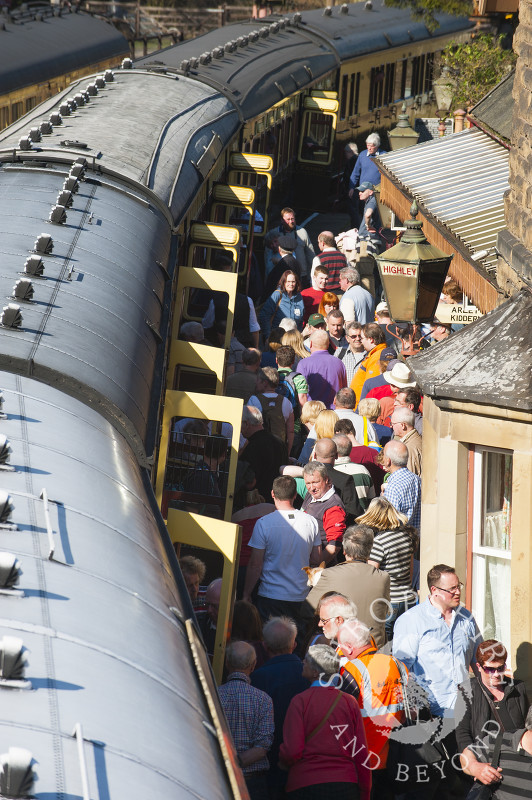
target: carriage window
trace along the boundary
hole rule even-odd
[[[394,88],[395,76],[395,63],[390,63],[386,65],[385,85],[384,94],[384,105],[390,105],[393,101]]]
[[[333,121],[330,116],[319,112],[306,112],[303,125],[303,133],[300,148],[300,160],[326,164],[330,162],[330,153],[332,146],[332,141],[334,130]]]
[[[423,56],[414,57],[412,61],[412,85],[411,94],[415,96],[422,94],[424,90],[426,56],[422,55]]]
[[[358,72],[351,75],[349,93],[349,116],[357,115],[358,113],[359,100],[360,84],[361,74],[362,73]]]
[[[349,75],[343,75],[342,79],[341,96],[340,115],[340,119],[343,120],[346,118],[347,100],[348,87]]]
[[[11,109],[11,122],[15,122],[23,113],[23,102],[17,102],[12,104]]]
[[[383,105],[384,86],[385,76],[385,65],[371,68],[368,107],[368,112]]]

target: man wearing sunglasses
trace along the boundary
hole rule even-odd
[[[393,655],[402,661],[428,694],[432,714],[442,719],[440,738],[450,758],[458,751],[454,729],[454,709],[459,684],[467,677],[469,666],[474,667],[477,646],[483,640],[472,614],[461,603],[461,592],[463,587],[453,567],[440,563],[429,570],[427,577],[429,595],[424,602],[408,610],[396,621],[393,642]],[[453,784],[459,775],[448,762],[445,771],[445,778],[440,781],[438,777],[425,787],[423,797],[428,799],[436,796],[442,800],[453,797]]]

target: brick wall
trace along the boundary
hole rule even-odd
[[[501,300],[496,284],[480,268],[471,264],[460,252],[460,243],[450,232],[446,232],[444,228],[438,227],[420,210],[417,218],[423,222],[423,230],[430,243],[438,247],[447,254],[454,253],[449,270],[449,274],[459,285],[471,301],[484,313],[494,309],[500,304]],[[410,208],[413,200],[405,194],[385,175],[381,174],[382,179],[381,186],[380,199],[402,220],[410,218]]]

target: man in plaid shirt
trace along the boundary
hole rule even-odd
[[[254,648],[246,642],[237,641],[229,644],[226,651],[226,661],[228,673],[227,682],[219,688],[219,696],[234,742],[251,800],[265,800],[268,796],[266,774],[269,768],[267,753],[272,744],[274,729],[273,702],[270,696],[264,692],[251,686],[249,675],[255,669],[256,657]]]
[[[412,473],[406,467],[408,460],[408,450],[405,444],[397,440],[393,440],[387,443],[383,451],[383,465],[386,471],[390,473],[388,480],[383,484],[382,493],[393,505],[396,509],[407,516],[408,524],[418,529],[420,528],[421,501],[421,480],[419,476]]]

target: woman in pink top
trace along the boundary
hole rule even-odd
[[[310,647],[304,661],[303,676],[311,681],[310,688],[294,697],[289,706],[283,728],[283,742],[280,749],[280,762],[289,769],[286,792],[290,800],[339,800],[369,800],[371,789],[371,758],[368,754],[365,733],[359,706],[354,698],[336,688],[334,676],[339,673],[340,662],[333,650],[327,645],[316,645]]]

